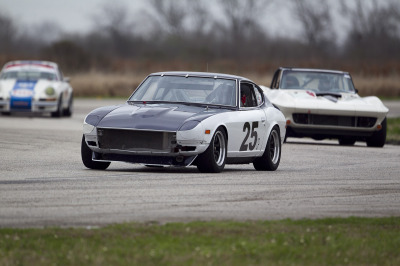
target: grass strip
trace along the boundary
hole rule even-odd
[[[387,134],[386,143],[400,145],[400,118],[387,118]]]
[[[312,220],[289,220],[244,222],[222,221],[156,224],[152,223],[147,224],[133,223],[120,224],[99,228],[55,228],[33,229],[0,229],[0,265],[269,265],[400,265],[400,217],[384,218],[352,218],[336,218]]]

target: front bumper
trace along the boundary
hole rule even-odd
[[[203,141],[195,140],[185,140],[181,141],[176,138],[176,132],[161,131],[143,130],[99,128],[93,127],[92,131],[84,134],[86,143],[93,152],[93,160],[98,161],[119,161],[131,163],[139,163],[151,165],[188,166],[194,161],[198,154],[204,152],[209,145]]]
[[[0,98],[0,111],[3,112],[25,112],[42,113],[53,112],[57,111],[58,107],[58,103],[57,99],[49,99],[51,100],[46,99],[34,100],[33,98],[29,103],[26,101],[22,100],[20,101],[14,100],[13,105],[10,100],[5,100]]]
[[[335,110],[331,109],[320,109],[286,108],[282,108],[286,118],[286,123],[288,130],[287,136],[301,137],[308,136],[306,137],[327,138],[336,138],[344,136],[367,137],[380,130],[382,121],[385,119],[387,112],[375,111],[377,112],[367,111]]]

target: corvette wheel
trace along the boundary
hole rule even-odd
[[[225,134],[222,129],[218,128],[213,137],[209,146],[206,151],[198,156],[197,161],[197,167],[200,172],[207,173],[219,173],[224,169],[227,151],[227,143]]]
[[[60,96],[57,107],[57,110],[56,111],[51,113],[51,116],[54,117],[62,117],[63,113],[62,102],[62,96]]]
[[[280,162],[281,154],[281,140],[280,136],[279,129],[276,125],[272,130],[268,139],[267,145],[265,150],[262,156],[258,158],[257,158],[253,161],[253,165],[256,170],[263,171],[275,171],[278,167]]]
[[[93,161],[92,158],[92,152],[90,148],[87,145],[85,141],[85,137],[83,135],[81,145],[81,156],[83,164],[88,168],[92,169],[101,170],[105,170],[110,164],[110,162],[101,162]]]
[[[382,129],[374,133],[371,137],[367,138],[366,142],[368,147],[383,147],[386,141],[387,125],[387,119],[385,118],[382,123]]]

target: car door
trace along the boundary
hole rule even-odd
[[[244,157],[259,156],[263,148],[264,138],[266,131],[266,117],[265,113],[261,108],[264,99],[261,92],[253,83],[243,82],[240,85],[239,105],[239,110],[234,112],[234,117],[227,126],[229,127],[230,138],[228,142],[228,157]]]

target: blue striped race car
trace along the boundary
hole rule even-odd
[[[47,61],[12,61],[4,65],[0,74],[0,111],[3,115],[7,114],[20,112],[47,113],[54,117],[71,116],[73,109],[73,90],[69,82],[69,78],[64,78],[62,73],[56,63]]]

